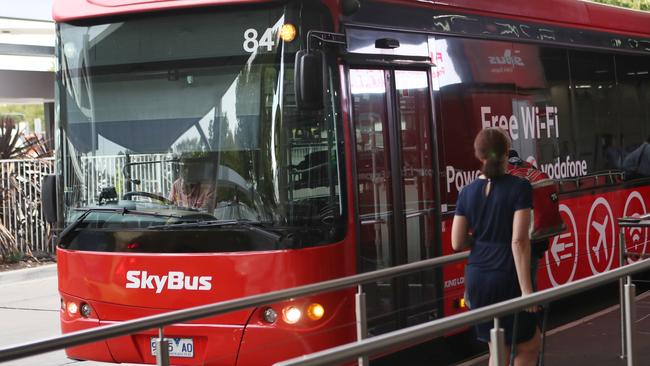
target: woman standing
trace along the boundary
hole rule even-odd
[[[459,195],[452,227],[452,245],[455,251],[472,247],[466,268],[465,281],[468,306],[473,309],[532,293],[532,285],[530,271],[530,240],[528,234],[532,204],[532,188],[529,182],[505,173],[510,143],[508,136],[500,128],[489,128],[481,131],[474,140],[475,156],[482,162],[482,175],[462,190]],[[513,341],[514,316],[508,316],[501,319],[502,326],[505,330],[507,344],[517,343],[517,354],[514,361],[516,366],[535,365],[538,355],[540,343],[540,333],[537,325],[536,306],[518,314],[516,337]],[[489,331],[492,323],[483,323],[476,326],[479,341],[489,342]],[[502,358],[507,360],[508,355],[504,354]]]

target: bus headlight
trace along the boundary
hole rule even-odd
[[[80,313],[84,318],[88,318],[92,313],[92,309],[90,305],[86,303],[82,303],[81,307],[80,308]]]
[[[283,318],[286,323],[291,324],[295,324],[301,319],[302,315],[302,314],[301,310],[294,306],[290,306],[283,309]]]
[[[67,303],[67,309],[68,313],[72,316],[77,314],[79,309],[78,305],[73,301],[71,301]]]
[[[324,315],[324,311],[325,313],[323,306],[317,303],[313,303],[311,304],[310,304],[307,310],[307,316],[312,320],[320,320]]]
[[[266,322],[271,323],[271,324],[276,322],[278,316],[277,312],[273,309],[272,308],[268,308],[264,310],[263,314],[263,318]]]

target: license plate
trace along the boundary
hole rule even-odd
[[[170,357],[175,357],[192,358],[194,354],[193,339],[191,338],[164,338],[168,343]],[[156,357],[157,351],[157,342],[158,338],[151,338],[150,346],[152,355]]]

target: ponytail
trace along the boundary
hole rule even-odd
[[[480,160],[485,161],[481,169],[482,173],[489,179],[491,179],[505,174],[505,161],[507,158],[507,154],[510,148],[510,142],[509,138],[501,128],[487,128],[479,132],[474,141],[475,156]]]
[[[491,179],[499,176],[505,174],[504,164],[502,159],[488,158],[484,165],[483,165],[481,170],[483,174],[489,179]]]

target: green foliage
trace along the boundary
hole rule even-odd
[[[49,156],[53,153],[49,148],[46,140],[40,136],[30,135],[25,135],[24,131],[20,130],[15,115],[0,115],[0,159],[27,158],[36,158]]]
[[[650,0],[590,0],[594,2],[622,7],[641,10],[650,11]]]
[[[17,263],[21,261],[25,258],[25,254],[17,250],[13,251],[12,251],[5,257],[3,257],[5,265],[6,264]]]
[[[32,132],[34,128],[33,122],[35,118],[39,118],[44,124],[44,108],[43,104],[0,104],[0,115],[12,115],[19,114],[24,116],[24,120],[29,122]],[[15,122],[23,122],[19,120]],[[43,128],[46,126],[42,126]]]

